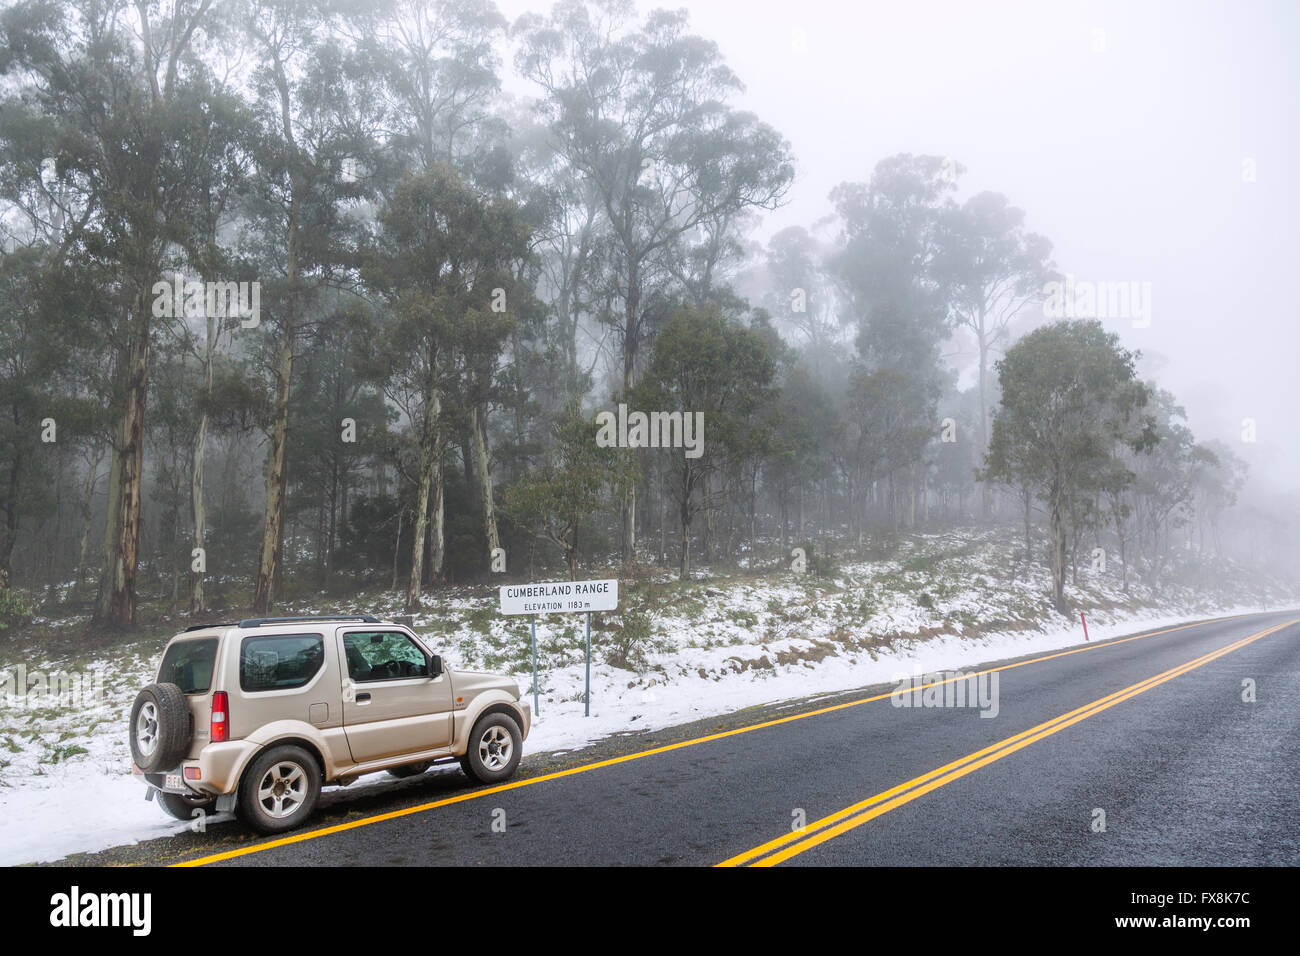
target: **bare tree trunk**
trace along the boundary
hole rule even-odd
[[[430,504],[430,576],[435,581],[441,579],[444,571],[445,543],[444,480],[442,461],[441,437],[439,441],[433,467],[433,481]]]
[[[266,486],[266,506],[259,572],[252,608],[257,614],[266,614],[274,604],[276,586],[281,578],[281,566],[284,531],[284,503],[286,488],[285,461],[290,389],[293,361],[293,333],[292,308],[286,316],[280,340],[275,423],[268,459]]]
[[[712,492],[712,472],[706,472],[703,481],[703,499],[706,507],[705,520],[702,538],[702,558],[707,563],[713,562],[714,556],[715,515],[712,509],[708,507]]]
[[[683,506],[680,511],[681,523],[679,577],[682,581],[689,580],[690,568],[690,521],[687,507]]]
[[[1053,491],[1051,498],[1051,515],[1050,519],[1054,594],[1055,603],[1058,609],[1064,610],[1063,593],[1066,575],[1066,542],[1061,503],[1057,492]]]
[[[660,488],[659,495],[659,563],[665,566],[667,562],[666,541],[667,510],[668,506],[668,497],[666,484],[667,480],[666,470],[661,465],[658,471]]]
[[[205,549],[206,513],[204,498],[204,471],[208,426],[208,416],[205,410],[201,417],[194,452],[191,483],[191,499],[193,523],[192,549]],[[203,371],[206,392],[210,399],[213,385],[213,356],[215,345],[215,316],[208,315],[207,320],[207,334],[203,362]],[[207,608],[202,572],[191,570],[190,581],[190,613],[195,614],[206,612]]]
[[[623,554],[625,563],[629,563],[634,559],[636,544],[635,522],[636,518],[636,490],[634,482],[629,482],[622,504],[623,534]]]
[[[681,526],[681,543],[679,574],[680,580],[685,581],[689,579],[691,565],[690,554],[690,533],[691,513],[690,502],[692,482],[691,474],[692,468],[690,459],[685,459],[679,515]]]
[[[751,473],[750,483],[749,504],[748,536],[751,553],[756,550],[757,512],[757,483],[758,471],[756,466]]]
[[[570,580],[576,581],[578,577],[578,533],[579,519],[575,516],[572,533],[565,546],[566,560],[569,572]]]
[[[639,305],[639,276],[635,263],[630,271],[628,294],[626,299],[625,322],[623,341],[623,398],[627,398],[633,384],[636,354],[638,345],[637,312]],[[629,482],[622,505],[623,530],[623,559],[625,564],[635,561],[636,543],[636,482]]]
[[[405,604],[405,613],[414,613],[420,607],[420,601],[426,536],[429,524],[429,501],[432,482],[431,464],[429,463],[427,450],[422,450],[420,477],[416,503],[416,523],[413,530],[412,565]]]
[[[79,593],[84,585],[92,525],[93,503],[94,491],[97,481],[97,471],[103,456],[103,449],[96,447],[87,471],[87,477],[80,506],[82,522],[80,538],[75,590]]]
[[[327,583],[332,581],[334,570],[334,556],[338,531],[337,515],[340,496],[340,488],[339,459],[337,453],[332,456],[331,471],[331,486],[327,501],[328,515],[327,513],[326,544],[324,558],[324,569]]]
[[[437,358],[435,352],[430,361],[430,383],[425,394],[425,410],[420,445],[420,469],[416,505],[416,522],[413,533],[412,552],[412,566],[405,605],[406,613],[413,613],[419,609],[423,577],[426,541],[429,532],[431,512],[436,515],[434,522],[434,551],[436,555],[436,574],[441,572],[442,533],[441,520],[442,509],[441,450],[441,397],[434,382],[436,378]]]
[[[282,580],[282,563],[284,532],[284,507],[286,491],[285,457],[295,336],[299,311],[300,230],[300,208],[306,188],[299,171],[299,159],[291,115],[291,97],[289,81],[282,60],[273,59],[272,64],[280,108],[280,131],[284,138],[289,166],[290,191],[287,230],[286,299],[279,351],[275,425],[268,460],[266,488],[266,506],[259,572],[253,603],[254,612],[264,614],[270,610]]]
[[[10,466],[8,495],[5,510],[4,536],[0,541],[0,591],[7,589],[10,585],[12,556],[16,543],[20,517],[19,509],[16,504],[22,477],[22,456],[16,453]]]
[[[102,619],[108,615],[110,604],[110,585],[109,570],[115,560],[121,513],[121,477],[122,467],[120,426],[109,450],[109,463],[102,565],[94,616],[96,620]]]
[[[399,580],[399,568],[400,540],[404,513],[400,506],[400,501],[397,511],[397,524],[396,533],[394,541],[394,550],[392,584],[391,589],[397,591]]]
[[[120,629],[134,624],[141,510],[141,491],[145,411],[150,338],[150,321],[142,293],[137,291],[133,305],[137,320],[134,335],[127,349],[125,368],[125,403],[119,431],[119,444],[115,451],[116,486],[109,493],[117,499],[110,509],[111,522],[107,528],[106,565],[103,572],[96,616],[97,621]]]
[[[917,488],[915,473],[913,468],[909,468],[907,493],[908,523],[909,530],[916,531],[916,518]]]
[[[499,546],[499,539],[494,507],[493,491],[486,445],[484,414],[478,406],[472,406],[470,410],[471,439],[475,465],[474,471],[478,482],[488,556],[489,560]]]
[[[193,524],[192,539],[192,549],[197,550],[204,549],[206,525],[206,512],[204,500],[204,462],[206,447],[208,419],[205,413],[201,418],[194,454],[191,481],[191,500]],[[202,613],[207,611],[202,572],[194,570],[192,560],[190,579],[190,614]]]
[[[978,383],[980,410],[979,454],[981,463],[988,450],[990,437],[990,429],[988,399],[988,343],[984,325],[985,319],[981,309],[978,333],[979,358]],[[986,522],[990,520],[992,507],[992,491],[990,482],[981,482],[981,519]]]
[[[779,518],[780,524],[782,553],[783,557],[788,555],[790,549],[789,534],[789,489],[783,485],[779,493]]]

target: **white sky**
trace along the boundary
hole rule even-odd
[[[1300,337],[1296,304],[1287,293],[1300,258],[1297,230],[1297,61],[1292,51],[1300,39],[1300,4],[1288,0],[1005,2],[945,0],[839,3],[828,0],[694,0],[688,4],[693,30],[715,41],[748,90],[738,99],[792,142],[800,174],[785,207],[765,217],[757,234],[761,239],[788,225],[810,225],[830,211],[828,192],[842,180],[866,181],[877,161],[898,151],[952,156],[967,167],[960,196],[987,189],[1003,192],[1028,213],[1029,226],[1054,241],[1057,267],[1082,279],[1152,283],[1152,319],[1149,329],[1114,320],[1110,326],[1151,360],[1146,367],[1186,405],[1197,436],[1228,441],[1270,485],[1300,487],[1295,410],[1300,403]],[[550,7],[539,0],[497,0],[506,17]],[[1241,421],[1249,416],[1257,422],[1257,444],[1241,442]],[[1243,183],[1243,160],[1254,160],[1257,182]],[[639,2],[640,10],[684,4]]]

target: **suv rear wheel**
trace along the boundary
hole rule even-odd
[[[313,814],[321,789],[321,771],[314,757],[300,746],[274,746],[252,762],[242,777],[239,788],[240,815],[249,825],[263,833],[279,833],[298,827]]]
[[[517,723],[507,715],[499,712],[486,715],[477,722],[470,734],[466,754],[461,760],[462,769],[471,777],[482,783],[495,783],[509,778],[514,772],[521,758],[522,734]]]
[[[179,820],[190,821],[194,818],[196,810],[201,810],[205,814],[215,814],[215,798],[195,796],[157,791],[157,799],[160,806],[171,816]]]

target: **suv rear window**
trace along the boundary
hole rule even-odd
[[[207,693],[211,683],[218,642],[218,638],[202,638],[198,639],[173,641],[167,649],[160,665],[158,683],[175,683],[186,695]]]
[[[282,634],[270,636],[245,638],[241,646],[240,663],[240,685],[242,690],[250,692],[292,689],[304,686],[322,669],[324,660],[323,636],[319,634]]]

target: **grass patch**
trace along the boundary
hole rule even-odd
[[[65,762],[74,757],[90,753],[85,747],[73,744],[66,746],[57,745],[49,749],[40,763],[56,764]]]

